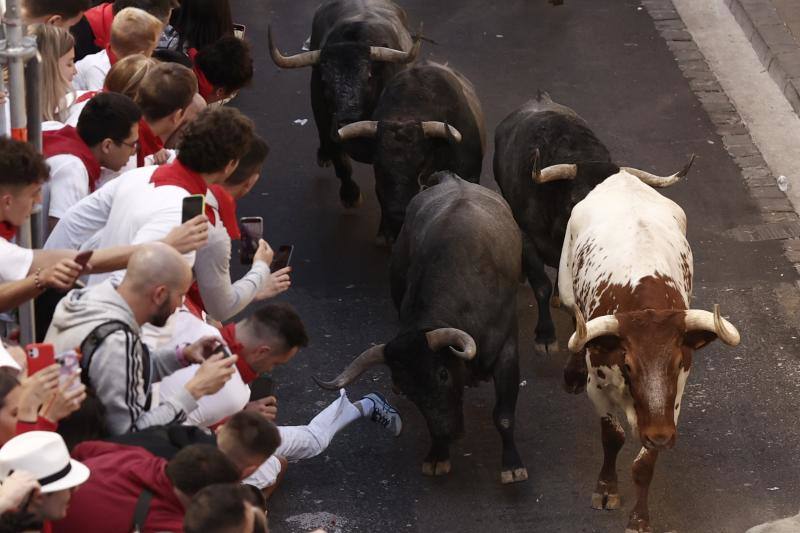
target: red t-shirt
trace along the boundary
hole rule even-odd
[[[132,524],[135,507],[141,492],[146,488],[153,493],[143,532],[181,532],[183,528],[184,509],[177,497],[165,472],[167,461],[154,455],[142,448],[98,441],[85,441],[74,448],[72,456],[87,466],[91,472],[89,479],[73,494],[66,518],[52,523],[53,533],[84,533],[93,531],[128,532]]]

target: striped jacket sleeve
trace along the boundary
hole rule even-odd
[[[117,435],[146,428],[152,426],[183,422],[189,412],[197,408],[197,403],[185,388],[178,389],[171,398],[162,398],[161,403],[150,410],[146,410],[150,394],[150,384],[146,382],[146,376],[153,376],[152,368],[145,369],[146,358],[141,340],[134,332],[120,330],[108,336],[95,351],[90,361],[89,372],[90,383],[106,412],[105,416],[107,428],[112,435]]]

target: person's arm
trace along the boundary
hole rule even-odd
[[[40,295],[44,289],[49,288],[65,291],[71,289],[81,272],[80,266],[69,258],[61,260],[46,268],[38,269],[24,279],[0,284],[0,312],[4,312],[14,308]]]
[[[170,398],[165,398],[159,405],[147,412],[145,408],[150,391],[146,387],[140,360],[138,365],[134,364],[140,353],[137,345],[140,341],[133,332],[119,331],[108,336],[93,354],[89,367],[89,376],[98,399],[105,408],[105,423],[110,434],[118,435],[152,426],[183,422],[187,413],[196,408],[197,402],[185,388],[178,391]]]
[[[261,241],[254,257],[253,265],[246,275],[236,282],[232,284],[230,273],[231,249],[231,241],[224,228],[214,228],[209,235],[209,242],[203,249],[198,251],[198,258],[194,270],[201,296],[208,314],[218,321],[225,321],[237,314],[253,301],[266,284],[270,275],[269,265],[273,254],[271,249],[265,241]]]

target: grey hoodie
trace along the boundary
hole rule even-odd
[[[188,413],[197,408],[197,402],[185,388],[179,388],[171,398],[162,399],[161,404],[149,411],[150,386],[181,367],[174,349],[147,350],[140,337],[140,327],[126,301],[121,297],[111,281],[107,281],[88,288],[72,290],[58,304],[44,342],[52,343],[57,354],[80,346],[88,335],[100,325],[113,320],[121,321],[128,325],[130,331],[121,330],[111,334],[98,346],[91,358],[89,369],[89,379],[98,399],[106,409],[106,427],[113,436],[157,425],[182,422]],[[149,370],[144,368],[149,358]]]

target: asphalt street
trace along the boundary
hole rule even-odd
[[[653,531],[731,533],[796,512],[800,504],[799,361],[794,317],[800,306],[792,285],[798,276],[783,257],[779,241],[737,242],[733,229],[762,222],[740,176],[649,16],[635,0],[569,0],[558,8],[543,0],[455,1],[402,0],[413,28],[424,22],[423,58],[448,63],[472,81],[483,104],[490,141],[497,123],[541,89],[583,115],[619,163],[666,174],[682,167],[690,153],[698,156],[689,178],[664,192],[686,210],[695,263],[694,308],[711,309],[716,302],[742,333],[743,343],[735,349],[716,343],[696,354],[683,402],[677,445],[659,458],[649,498]],[[630,435],[618,461],[623,505],[620,511],[593,511],[589,501],[602,460],[599,422],[587,397],[563,393],[561,371],[567,353],[546,357],[532,350],[536,311],[530,288],[521,284],[518,297],[522,377],[517,413],[517,445],[530,474],[528,482],[507,486],[499,484],[500,439],[492,423],[493,387],[489,383],[465,393],[466,435],[452,450],[453,471],[446,478],[424,478],[419,468],[430,443],[424,421],[411,403],[393,394],[387,371],[370,371],[348,390],[352,399],[377,389],[403,412],[405,429],[397,440],[369,421],[358,421],[337,436],[324,455],[293,465],[270,505],[271,529],[278,533],[325,527],[328,532],[483,532],[623,532],[634,499],[629,465],[639,449],[637,436]],[[272,149],[262,180],[240,208],[240,216],[261,215],[271,245],[295,244],[293,287],[283,298],[300,310],[313,341],[286,367],[275,371],[281,425],[303,424],[336,395],[316,387],[310,376],[332,377],[367,346],[390,339],[398,326],[388,287],[388,251],[374,244],[379,215],[370,167],[354,163],[355,176],[367,198],[362,207],[349,213],[340,207],[334,171],[316,166],[317,137],[309,100],[310,69],[280,71],[269,59],[265,33],[269,22],[284,53],[297,53],[308,35],[317,0],[234,0],[235,22],[244,23],[256,57],[256,80],[233,103],[253,118]],[[483,185],[494,189],[491,143],[484,159]],[[555,312],[561,346],[572,332],[566,314]]]

